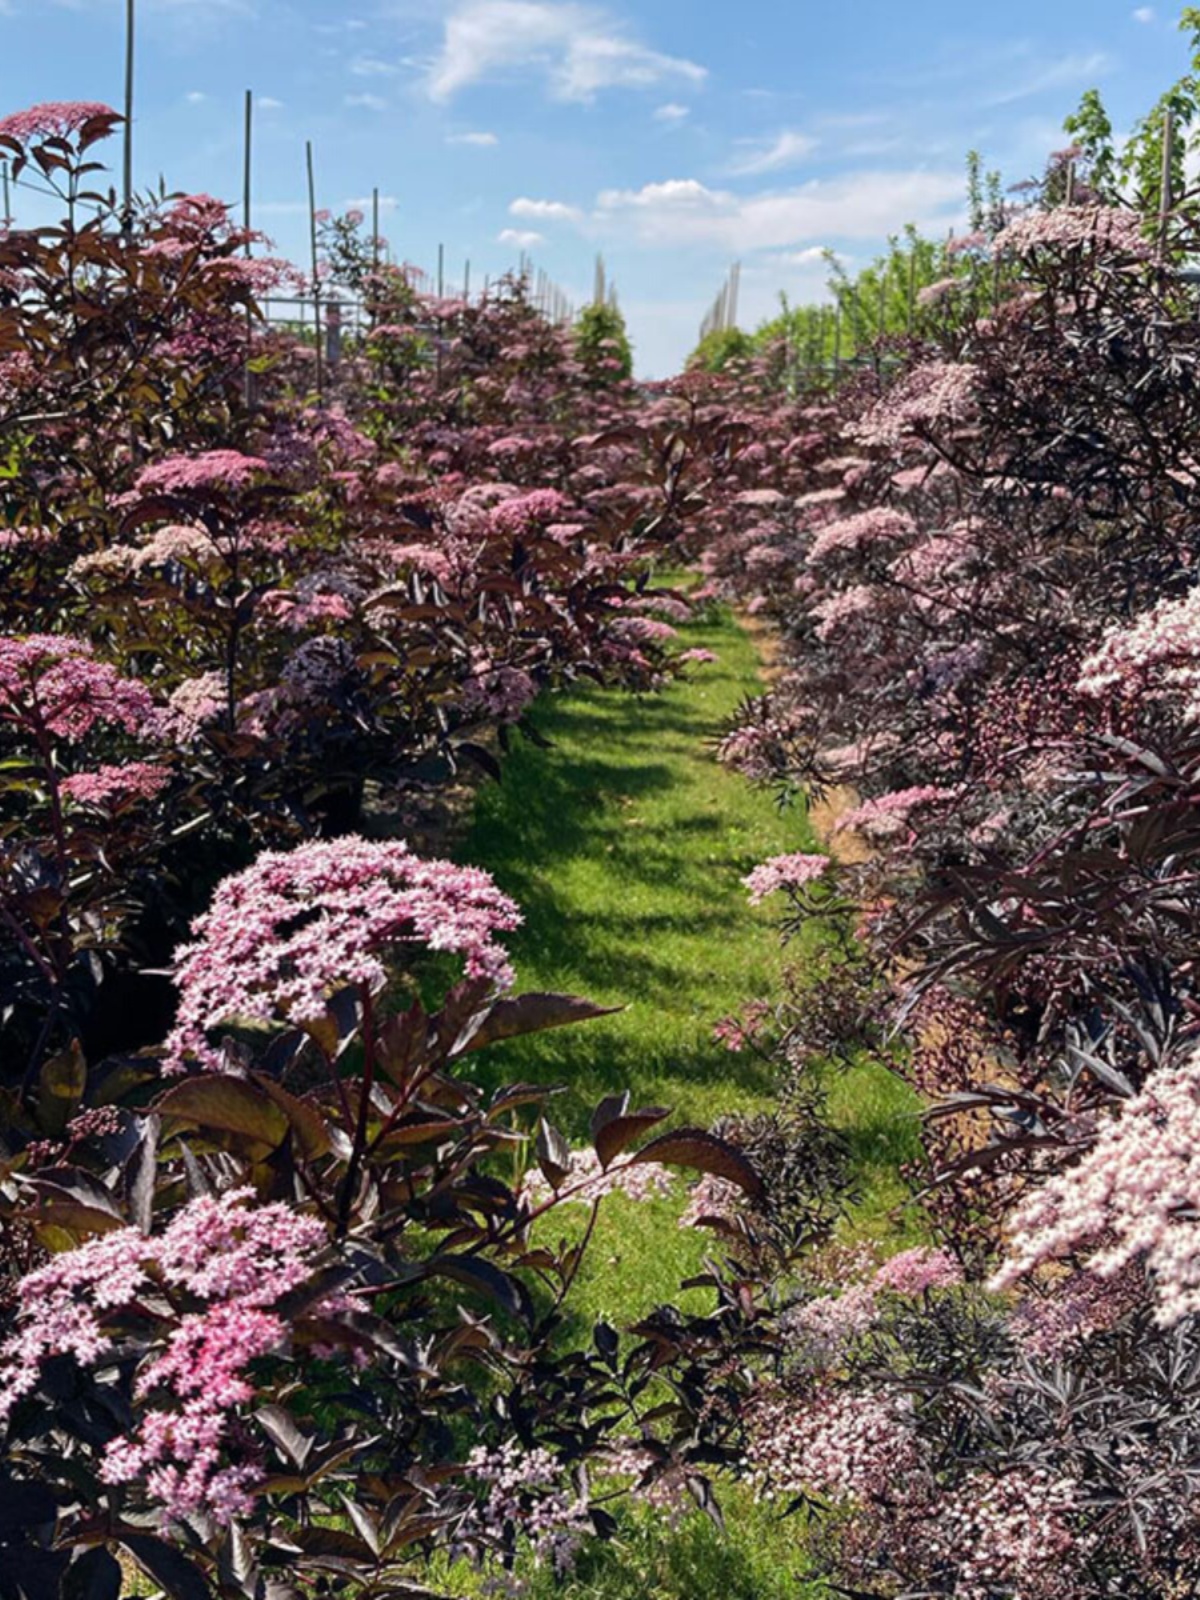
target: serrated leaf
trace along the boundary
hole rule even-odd
[[[594,1137],[594,1146],[602,1167],[607,1168],[612,1161],[639,1138],[670,1115],[669,1108],[651,1107],[635,1112],[611,1118],[602,1127]]]
[[[366,1510],[349,1497],[343,1496],[343,1503],[350,1519],[360,1536],[369,1547],[373,1556],[378,1559],[381,1553],[382,1545],[379,1529],[375,1521]]]
[[[159,1115],[187,1122],[205,1131],[230,1134],[250,1139],[275,1149],[287,1135],[289,1124],[284,1111],[258,1086],[244,1079],[212,1075],[188,1080],[167,1091],[155,1105]]]
[[[86,1088],[87,1067],[79,1041],[73,1041],[68,1049],[46,1061],[39,1072],[37,1110],[39,1126],[49,1136],[58,1138],[80,1106]]]
[[[750,1162],[728,1142],[704,1130],[686,1128],[663,1134],[650,1142],[630,1158],[630,1164],[653,1163],[682,1166],[722,1178],[739,1187],[753,1199],[761,1198],[763,1191],[762,1180]]]
[[[493,1300],[509,1313],[527,1323],[534,1321],[534,1309],[528,1292],[523,1283],[485,1259],[471,1256],[440,1256],[432,1259],[428,1265],[429,1274],[451,1279]]]
[[[564,1136],[543,1117],[539,1119],[535,1148],[535,1152],[542,1171],[552,1188],[558,1189],[570,1172],[571,1154],[570,1146]]]
[[[532,992],[496,1001],[462,1050],[464,1054],[480,1049],[500,1040],[566,1026],[618,1012],[624,1008],[603,1006],[582,997],[554,992]]]
[[[258,1408],[254,1414],[259,1424],[284,1455],[299,1469],[304,1470],[315,1443],[315,1437],[304,1434],[290,1414],[283,1408],[274,1404],[267,1404]]]
[[[151,1535],[124,1532],[120,1536],[120,1542],[143,1572],[161,1587],[174,1600],[212,1600],[210,1589],[202,1574],[178,1549]]]

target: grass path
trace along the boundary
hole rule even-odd
[[[547,751],[523,742],[505,761],[503,782],[482,789],[462,857],[489,869],[523,907],[527,923],[511,942],[520,987],[568,990],[627,1009],[619,1015],[527,1043],[498,1058],[506,1069],[568,1086],[556,1112],[567,1133],[582,1138],[590,1105],[601,1095],[627,1086],[641,1102],[669,1105],[696,1122],[764,1099],[768,1087],[760,1072],[713,1041],[712,1023],[771,987],[782,960],[770,912],[751,908],[739,878],[767,856],[804,847],[810,838],[800,812],[785,813],[715,762],[711,746],[744,695],[762,690],[753,644],[730,617],[688,627],[688,643],[714,650],[719,658],[657,696],[638,698],[589,688],[544,704],[536,714],[537,729],[553,744]]]
[[[640,699],[589,688],[542,703],[534,716],[548,749],[522,742],[505,758],[502,782],[483,786],[458,858],[487,868],[524,909],[526,924],[510,941],[519,988],[565,990],[625,1009],[614,1015],[486,1052],[493,1079],[562,1085],[551,1116],[575,1144],[586,1143],[589,1112],[602,1095],[628,1088],[636,1104],[672,1106],[678,1119],[707,1125],[723,1113],[771,1107],[771,1083],[762,1065],[713,1041],[713,1022],[775,989],[784,961],[804,961],[804,941],[783,952],[772,907],[752,908],[740,880],[755,864],[777,853],[815,848],[803,809],[780,812],[771,798],[716,764],[713,744],[742,699],[764,688],[756,645],[730,615],[722,613],[686,627],[687,642],[719,657],[657,696]],[[645,1510],[625,1518],[616,1543],[591,1552],[564,1590],[539,1577],[528,1593],[534,1600],[697,1600],[823,1600],[828,1589],[813,1580],[800,1526],[755,1503],[746,1488],[724,1485],[728,1529],[721,1535],[699,1514],[672,1528]],[[637,1203],[618,1193],[607,1198],[571,1299],[565,1337],[586,1341],[597,1318],[625,1327],[665,1300],[700,1312],[709,1306],[705,1291],[680,1292],[712,1243],[707,1232],[677,1227],[684,1182],[669,1197]],[[852,1138],[863,1197],[847,1231],[897,1235],[898,1163],[912,1152],[906,1093],[880,1069],[862,1066],[833,1082],[830,1113]],[[476,1600],[479,1580],[459,1569],[449,1587]],[[585,1213],[572,1206],[551,1224],[569,1236]]]
[[[525,911],[525,926],[510,940],[519,988],[564,990],[625,1009],[615,1015],[489,1051],[496,1081],[538,1081],[562,1087],[551,1116],[574,1143],[586,1143],[589,1112],[602,1095],[628,1088],[636,1104],[669,1106],[680,1120],[707,1125],[723,1113],[769,1108],[770,1079],[760,1062],[728,1051],[712,1038],[713,1022],[774,989],[785,957],[771,907],[751,908],[740,880],[757,862],[784,851],[815,848],[803,810],[780,811],[771,797],[718,766],[713,744],[742,699],[763,689],[755,644],[729,614],[721,613],[687,628],[688,644],[712,650],[719,657],[657,696],[640,698],[588,688],[541,705],[535,719],[550,748],[521,743],[505,760],[503,780],[482,788],[460,858],[489,869]],[[675,1227],[679,1199],[637,1204],[615,1195],[608,1201],[575,1298],[575,1314],[583,1328],[598,1314],[625,1325],[663,1300],[678,1298],[678,1283],[697,1269],[709,1236]],[[910,1149],[904,1091],[880,1069],[863,1067],[834,1082],[830,1109],[853,1141],[864,1199],[851,1226],[856,1233],[892,1233],[901,1190],[896,1169]],[[803,941],[785,959],[804,961]]]

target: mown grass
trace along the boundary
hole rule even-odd
[[[566,1085],[555,1111],[567,1134],[583,1137],[590,1108],[600,1096],[628,1087],[641,1102],[669,1104],[688,1120],[706,1121],[735,1104],[764,1104],[770,1087],[760,1067],[732,1056],[712,1039],[712,1023],[751,997],[771,990],[782,959],[768,909],[751,909],[738,879],[763,858],[807,843],[806,825],[799,813],[784,814],[711,759],[711,744],[744,694],[758,688],[752,644],[731,621],[723,620],[689,630],[689,642],[718,651],[720,661],[694,669],[694,678],[648,698],[588,689],[539,705],[534,720],[551,749],[521,743],[506,760],[502,781],[482,788],[462,855],[489,870],[523,908],[526,925],[510,940],[520,987],[570,990],[626,1009],[618,1016],[514,1045],[491,1055],[495,1072]]]
[[[715,763],[714,742],[742,699],[763,689],[755,645],[730,615],[719,614],[687,627],[688,644],[713,650],[719,659],[656,696],[637,699],[588,687],[537,707],[534,721],[549,747],[521,743],[506,760],[502,780],[482,788],[459,858],[487,868],[524,909],[525,925],[510,941],[519,988],[565,990],[625,1009],[613,1016],[498,1047],[482,1069],[495,1081],[531,1080],[561,1086],[551,1114],[573,1143],[585,1143],[591,1107],[605,1094],[628,1088],[635,1103],[671,1106],[677,1119],[707,1125],[723,1113],[770,1108],[770,1072],[752,1056],[731,1054],[712,1037],[713,1022],[774,991],[784,963],[815,959],[815,935],[781,949],[774,910],[750,907],[740,878],[774,853],[816,848],[803,808],[785,810]],[[811,1573],[802,1528],[754,1502],[743,1488],[726,1486],[727,1527],[721,1534],[699,1512],[673,1525],[643,1508],[627,1511],[615,1542],[589,1553],[567,1585],[556,1589],[546,1574],[529,1574],[531,1597],[556,1594],[564,1600],[691,1600],[716,1594],[732,1600],[806,1600],[828,1592]],[[608,1197],[572,1298],[569,1335],[584,1337],[597,1318],[625,1327],[665,1300],[702,1310],[703,1296],[679,1291],[711,1243],[706,1233],[678,1228],[683,1182],[673,1197],[639,1203],[619,1194]],[[880,1067],[864,1065],[830,1079],[830,1114],[849,1137],[860,1195],[846,1235],[909,1242],[913,1233],[898,1168],[915,1153],[914,1105],[906,1090]],[[458,1593],[477,1594],[479,1579],[461,1568],[437,1576]],[[552,1225],[570,1237],[585,1213],[568,1207]]]
[[[519,743],[505,761],[503,779],[483,786],[459,857],[487,868],[524,909],[525,925],[509,939],[519,988],[568,990],[623,1009],[614,1016],[508,1044],[490,1052],[486,1072],[497,1081],[523,1079],[561,1086],[552,1117],[574,1143],[586,1140],[589,1112],[601,1096],[627,1088],[636,1103],[669,1105],[680,1120],[706,1125],[723,1113],[769,1108],[773,1100],[770,1073],[756,1057],[732,1054],[712,1037],[713,1024],[754,998],[772,995],[785,961],[801,964],[815,957],[815,934],[780,949],[776,906],[751,907],[740,879],[757,863],[777,853],[817,848],[802,806],[785,810],[715,762],[714,743],[741,700],[763,689],[755,646],[734,618],[722,612],[687,627],[687,643],[714,651],[719,658],[656,696],[636,698],[589,687],[539,705],[533,720],[550,747]],[[897,1168],[913,1151],[912,1104],[905,1090],[882,1069],[864,1065],[830,1081],[831,1113],[850,1136],[863,1195],[855,1226],[872,1232],[894,1227],[893,1209],[904,1199]],[[661,1234],[652,1205],[644,1208],[647,1236]],[[659,1236],[663,1273],[676,1264]],[[622,1213],[622,1235],[641,1230]],[[632,1248],[621,1255],[628,1272]]]

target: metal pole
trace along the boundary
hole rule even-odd
[[[439,243],[438,250],[437,291],[439,301],[444,295],[444,245]]]
[[[8,159],[4,158],[0,165],[2,171],[3,189],[3,201],[4,213],[3,224],[6,229],[11,225],[12,217],[10,198],[10,176]]]
[[[253,102],[252,89],[245,91],[244,118],[243,222],[245,235],[244,248],[245,256],[249,259],[251,254],[252,146]],[[253,400],[253,379],[250,364],[253,341],[253,320],[249,302],[246,309],[246,359],[244,367],[243,399],[248,410]]]
[[[464,282],[463,295],[464,303],[469,305],[470,296],[471,263],[469,258],[466,259],[464,271]]]
[[[917,250],[914,243],[910,256],[908,282],[907,327],[907,331],[910,337],[914,330],[916,302]]]
[[[315,332],[316,376],[318,399],[323,398],[324,378],[320,300],[320,292],[313,152],[312,141],[306,141],[306,160],[309,204],[311,261]]]
[[[245,92],[244,115],[244,160],[243,183],[243,225],[248,235],[251,227],[252,142],[253,110],[253,92],[248,88]],[[245,244],[245,255],[250,256],[250,242],[248,237]]]
[[[380,260],[379,209],[379,186],[374,186],[372,192],[372,270],[371,301],[368,307],[369,322],[373,327],[376,322],[379,291],[378,279]]]
[[[132,228],[133,198],[133,126],[135,47],[135,0],[126,0],[126,32],[123,148],[123,200],[122,231],[128,236]]]

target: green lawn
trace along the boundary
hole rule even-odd
[[[729,1052],[712,1038],[713,1022],[774,989],[784,959],[804,963],[804,941],[781,951],[774,907],[751,908],[740,880],[756,863],[778,853],[816,848],[802,809],[779,810],[772,798],[717,765],[713,744],[742,699],[763,689],[753,642],[727,612],[686,628],[688,644],[713,650],[719,658],[657,696],[635,697],[590,687],[540,704],[534,721],[551,748],[520,742],[505,761],[502,781],[483,786],[459,857],[487,868],[524,909],[525,925],[510,941],[520,988],[567,990],[625,1009],[615,1016],[504,1046],[489,1054],[492,1075],[561,1085],[553,1117],[574,1142],[585,1142],[590,1110],[602,1095],[628,1088],[636,1103],[669,1105],[681,1120],[706,1124],[725,1112],[769,1107],[772,1086],[761,1062]],[[895,1168],[912,1150],[911,1105],[903,1089],[882,1071],[863,1067],[832,1083],[833,1114],[851,1135],[867,1200],[857,1226],[878,1232],[902,1196]]]
[[[503,779],[482,787],[459,858],[487,868],[524,909],[525,926],[509,940],[520,988],[567,990],[625,1009],[616,1015],[491,1050],[486,1070],[496,1081],[522,1079],[561,1086],[552,1117],[574,1143],[585,1143],[590,1110],[602,1095],[628,1088],[636,1103],[669,1105],[679,1120],[707,1124],[723,1113],[771,1106],[770,1076],[756,1059],[730,1053],[712,1039],[713,1022],[775,988],[783,962],[806,959],[803,940],[782,951],[773,908],[752,909],[739,879],[766,856],[815,847],[802,809],[785,811],[715,762],[714,742],[742,699],[763,689],[755,647],[732,617],[725,613],[687,627],[687,644],[710,649],[720,658],[655,696],[636,698],[591,687],[541,703],[534,720],[549,749],[521,741],[504,762]],[[674,1530],[642,1512],[623,1519],[621,1539],[590,1557],[561,1594],[569,1600],[624,1600],[635,1595],[690,1600],[716,1593],[734,1600],[773,1600],[827,1592],[806,1582],[802,1531],[730,1487],[728,1534],[720,1536],[698,1514]],[[703,1309],[700,1292],[682,1296],[677,1285],[699,1266],[710,1236],[677,1227],[683,1179],[673,1198],[637,1203],[619,1194],[608,1198],[572,1299],[571,1332],[584,1338],[598,1316],[625,1326],[665,1299]],[[832,1115],[849,1133],[864,1197],[846,1231],[905,1239],[898,1164],[913,1152],[912,1105],[903,1089],[881,1069],[862,1067],[831,1081]],[[552,1226],[568,1234],[583,1208],[570,1208]],[[458,1572],[467,1593],[477,1592],[473,1578]]]
[[[712,759],[712,742],[742,697],[759,689],[753,645],[730,620],[713,625],[688,628],[688,642],[716,650],[720,662],[693,668],[693,678],[647,698],[589,689],[543,703],[534,717],[551,750],[521,742],[505,762],[503,780],[482,789],[462,856],[488,869],[525,910],[526,926],[510,940],[520,988],[569,990],[626,1009],[621,1015],[527,1042],[492,1057],[501,1071],[567,1085],[556,1112],[567,1133],[583,1138],[591,1105],[605,1093],[628,1087],[640,1102],[671,1105],[689,1120],[707,1121],[731,1107],[764,1101],[769,1085],[756,1066],[732,1056],[711,1038],[712,1023],[754,996],[770,992],[782,958],[769,910],[750,908],[739,878],[764,858],[810,842],[801,814],[781,812]]]

